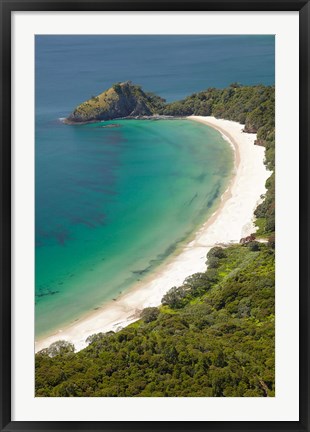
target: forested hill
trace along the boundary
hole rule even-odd
[[[85,123],[94,121],[107,120],[123,117],[148,116],[152,115],[157,111],[157,107],[161,108],[165,100],[155,95],[145,93],[140,86],[134,84],[130,81],[121,83],[117,83],[97,96],[93,96],[88,100],[82,103],[76,107],[66,120],[69,123]]]
[[[245,132],[255,133],[263,126],[267,129],[272,129],[274,126],[274,104],[275,90],[273,86],[265,86],[261,85],[255,86],[242,86],[238,84],[231,84],[230,87],[223,89],[210,88],[205,91],[193,94],[180,101],[163,105],[159,113],[164,115],[181,116],[199,115],[202,116],[213,116],[235,121],[245,125]]]
[[[64,397],[69,396],[159,396],[210,396],[216,397],[245,396],[274,396],[274,243],[266,244],[251,242],[245,246],[237,245],[225,249],[215,248],[208,253],[209,268],[205,273],[198,273],[188,278],[180,288],[174,288],[163,297],[163,307],[144,309],[142,319],[117,333],[98,334],[89,338],[90,346],[77,353],[73,353],[73,347],[67,343],[57,343],[36,355],[36,396]]]

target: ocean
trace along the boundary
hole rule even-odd
[[[76,105],[111,86],[114,82],[130,80],[170,101],[176,100],[209,87],[224,87],[235,81],[244,84],[274,84],[274,36],[202,36],[36,36],[36,60],[35,215],[36,240],[35,265],[36,338],[42,337],[77,319],[105,302],[115,298],[152,272],[170,255],[177,252],[185,242],[216,208],[221,195],[228,185],[233,165],[233,156],[231,148],[218,132],[204,125],[186,120],[119,120],[105,123],[117,123],[118,127],[104,128],[102,123],[69,126],[62,123],[59,119],[68,115]]]

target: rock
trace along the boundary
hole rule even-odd
[[[122,126],[119,124],[114,123],[112,124],[111,124],[100,126],[100,128],[118,128]]]
[[[252,234],[248,236],[240,239],[239,243],[243,245],[245,245],[249,243],[254,241],[256,238],[254,234]]]
[[[253,125],[247,121],[246,120],[245,128],[244,126],[243,132],[248,133],[257,133],[257,128]]]
[[[265,141],[261,139],[256,139],[254,143],[254,145],[262,146],[265,147],[266,145],[266,141]]]

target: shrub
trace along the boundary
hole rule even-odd
[[[209,256],[207,262],[208,268],[215,268],[219,267],[219,263],[220,259],[214,256],[211,256],[210,258]]]
[[[70,353],[74,353],[75,349],[74,345],[71,343],[64,340],[60,340],[51,344],[47,349],[43,350],[45,355],[46,354],[50,357],[54,357],[60,355],[66,355]]]
[[[255,241],[250,241],[247,245],[248,248],[253,252],[255,252],[260,250],[260,246],[259,242]]]
[[[186,295],[186,291],[184,287],[182,286],[180,287],[174,287],[169,290],[163,297],[161,301],[162,305],[167,305],[173,309],[175,309],[182,308],[183,304],[183,301]]]
[[[154,321],[158,318],[159,312],[158,308],[154,307],[149,307],[142,310],[141,317],[145,323],[148,323]]]
[[[208,252],[207,257],[208,258],[214,257],[219,258],[225,258],[227,255],[224,249],[224,248],[216,246],[217,247],[214,247]]]

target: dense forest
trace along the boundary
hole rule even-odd
[[[207,255],[207,272],[195,274],[186,279],[181,287],[174,287],[163,297],[161,306],[157,308],[148,308],[142,311],[140,320],[118,332],[99,333],[90,337],[86,348],[76,354],[71,343],[60,341],[36,354],[36,396],[54,397],[87,396],[146,396],[159,397],[172,396],[247,397],[256,396],[269,397],[275,395],[274,356],[275,246],[275,185],[274,181],[275,151],[274,87],[257,86],[245,87],[234,84],[225,90],[211,89],[193,95],[181,101],[168,104],[162,99],[149,93],[145,93],[156,107],[158,114],[179,116],[192,115],[209,115],[245,123],[245,131],[258,134],[256,144],[266,146],[266,165],[273,173],[267,181],[267,194],[255,211],[259,237],[265,238],[264,242],[250,241],[246,244],[212,248]]]

